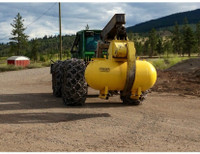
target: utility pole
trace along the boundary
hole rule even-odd
[[[62,60],[62,40],[61,27],[61,6],[59,1],[59,24],[60,38],[60,60]]]

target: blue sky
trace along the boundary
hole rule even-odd
[[[102,29],[110,19],[115,13],[126,13],[126,27],[134,25],[149,20],[158,18],[175,13],[193,10],[200,8],[200,3],[165,3],[151,2],[147,3],[143,2],[141,3],[127,2],[113,3],[115,2],[105,3],[95,3],[89,2],[81,3],[65,2],[61,2],[62,20],[62,34],[74,34],[78,31],[84,29],[87,24],[89,25],[90,29]],[[27,27],[25,34],[29,35],[29,39],[37,37],[42,37],[45,35],[53,35],[58,34],[59,30],[58,21],[58,3],[54,2],[50,3],[20,3],[22,2],[14,3],[15,2],[8,3],[4,2],[0,2],[0,42],[8,42],[12,28],[10,23],[12,23],[14,18],[17,14],[19,12],[22,16],[24,20],[24,26]]]

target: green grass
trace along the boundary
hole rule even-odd
[[[167,56],[165,55],[161,57],[163,58],[151,59],[147,59],[147,61],[148,61],[154,65],[156,69],[161,70],[167,69],[168,68],[183,60],[188,59],[190,58],[188,57],[180,57],[176,55],[171,54]],[[40,62],[35,62],[31,61],[31,64],[28,66],[24,68],[25,67],[19,67],[11,65],[7,65],[6,62],[7,57],[0,57],[0,72],[11,71],[26,69],[40,68],[43,67],[49,67],[51,63],[50,58],[49,60],[46,56],[45,59],[47,59],[43,62],[39,61]],[[58,55],[55,55],[51,58],[53,61],[57,61],[58,59]],[[65,59],[67,59],[67,57],[63,57],[63,61]]]
[[[23,67],[11,65],[7,65],[7,58],[9,57],[0,57],[0,72],[11,71],[13,71],[25,69],[31,69],[36,68],[49,67],[51,63],[50,59],[45,55],[42,57],[44,57],[44,61],[36,61],[38,62],[31,61],[31,64],[26,67]],[[51,59],[54,61],[57,61],[58,59],[58,55],[55,54]],[[63,60],[67,58],[68,57],[63,56]]]
[[[11,71],[21,70],[24,69],[23,67],[11,65],[6,65],[2,64],[1,66],[0,64],[0,72]]]
[[[31,64],[26,67],[26,68],[30,69],[35,68],[50,67],[51,62],[49,61],[45,62],[31,62]]]
[[[0,61],[3,60],[7,60],[8,57],[0,57]]]
[[[0,64],[0,72],[11,71],[13,71],[25,69],[31,69],[36,68],[49,67],[50,66],[50,62],[35,62],[37,63],[32,63],[29,65],[25,67],[10,65],[4,64]]]
[[[32,63],[26,67],[24,67],[30,69],[37,68],[41,68],[42,67],[41,63]]]
[[[0,57],[0,65],[3,64],[5,64],[7,60],[7,57]]]
[[[189,57],[181,57],[173,56],[175,57],[171,57],[167,58],[167,57],[155,59],[147,59],[147,61],[148,61],[154,65],[156,69],[161,70],[167,69],[168,68],[176,64],[177,63],[187,59],[189,59]]]

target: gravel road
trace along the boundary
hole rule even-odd
[[[162,93],[154,92],[150,93],[142,105],[136,106],[126,106],[122,104],[118,96],[112,98],[108,100],[102,100],[92,96],[99,92],[89,88],[90,97],[87,98],[86,105],[82,107],[65,107],[61,98],[56,98],[52,95],[51,82],[51,76],[49,72],[49,68],[42,68],[38,69],[34,69],[17,71],[0,73],[0,152],[18,151],[22,152],[54,151],[82,151],[86,152],[91,151],[95,152],[100,151],[129,151],[133,152],[142,151],[200,151],[200,101],[199,97],[189,96],[180,96],[174,93]]]

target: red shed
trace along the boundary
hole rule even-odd
[[[7,64],[9,64],[17,66],[24,66],[24,67],[30,64],[30,59],[28,57],[22,56],[11,56],[13,57],[9,57],[7,60]]]

